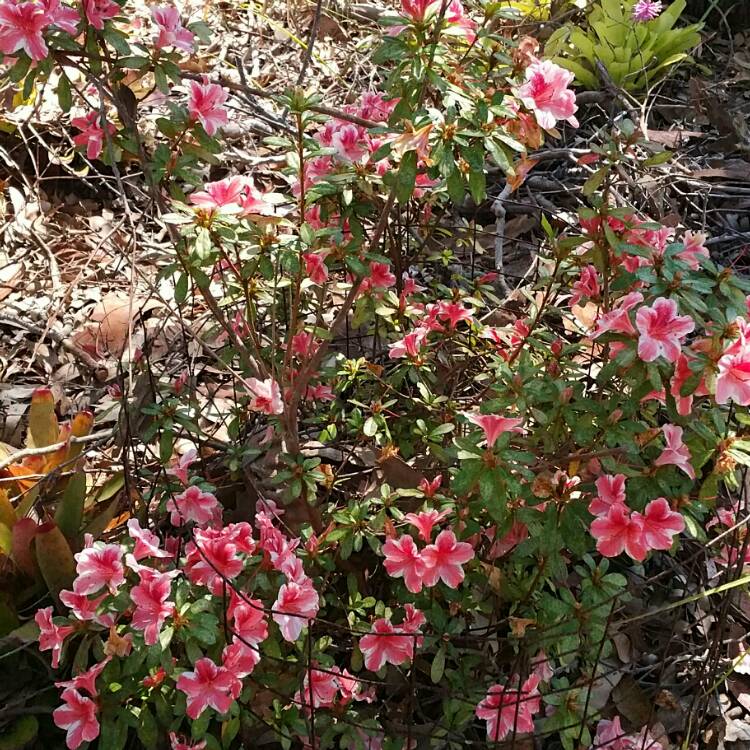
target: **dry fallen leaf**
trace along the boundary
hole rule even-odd
[[[24,274],[24,265],[20,262],[14,262],[0,265],[0,302],[10,295],[14,291]]]
[[[144,311],[143,298],[132,298],[122,292],[110,292],[94,307],[86,324],[73,334],[73,340],[76,345],[94,356],[102,358],[110,357],[117,358],[123,354],[127,345],[132,317]]]

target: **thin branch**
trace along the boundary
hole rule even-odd
[[[28,457],[40,456],[55,452],[71,444],[82,444],[94,442],[100,442],[112,437],[115,432],[111,429],[97,432],[84,436],[72,436],[67,440],[46,446],[22,449],[13,453],[13,454],[0,462],[0,471],[13,464],[17,463],[21,460]]]

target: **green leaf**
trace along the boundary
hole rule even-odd
[[[476,204],[480,204],[484,198],[486,193],[486,179],[484,171],[478,171],[472,170],[469,175],[469,187],[472,198]]]
[[[128,69],[141,69],[149,65],[150,61],[150,58],[143,56],[129,56],[119,59],[117,62],[117,67]]]
[[[450,199],[456,204],[460,204],[463,200],[465,195],[465,182],[463,176],[459,170],[454,167],[454,168],[447,177],[446,185]]]
[[[169,94],[170,90],[167,76],[161,64],[154,67],[154,76],[157,89],[164,94]]]
[[[187,297],[188,289],[188,278],[187,274],[182,273],[178,276],[175,288],[175,302],[182,305]]]
[[[146,704],[141,709],[137,731],[138,736],[144,747],[156,747],[158,738],[158,728],[156,720]]]
[[[417,155],[416,151],[409,151],[402,157],[396,181],[396,197],[399,203],[406,203],[411,199],[415,186],[417,171]]]
[[[86,495],[86,474],[79,469],[69,480],[55,514],[55,521],[62,532],[69,540],[75,540],[78,536],[81,526]]]
[[[609,168],[605,166],[600,168],[587,179],[582,189],[582,193],[586,196],[590,196],[597,191],[606,177],[609,171]]]
[[[240,718],[236,716],[222,724],[221,733],[221,739],[222,747],[227,750],[238,733],[240,728]]]
[[[101,723],[101,734],[97,741],[97,750],[122,750],[125,746],[128,736],[128,730],[122,712],[116,718],[110,714],[108,715],[103,715]]]
[[[441,645],[434,658],[431,666],[430,675],[432,682],[435,684],[439,683],[443,676],[444,672],[446,656],[445,646]]]
[[[35,536],[34,541],[37,559],[42,576],[50,591],[56,599],[61,590],[71,588],[76,573],[74,557],[68,542],[62,532],[54,523],[50,523],[51,528],[40,532]]]
[[[671,160],[673,153],[665,149],[664,151],[657,153],[646,159],[642,162],[643,166],[648,167],[663,164]]]
[[[201,21],[197,21],[189,24],[187,28],[198,37],[199,41],[204,44],[210,44],[213,38],[213,32],[209,26]]]
[[[59,79],[57,88],[58,102],[61,109],[65,114],[71,109],[72,103],[72,94],[69,80],[67,75],[62,74]]]
[[[22,748],[31,747],[31,743],[37,736],[39,729],[39,724],[37,718],[32,715],[22,715],[10,721],[10,723],[4,725],[2,735],[0,738],[0,750],[22,750]]]
[[[16,83],[20,82],[26,75],[31,65],[31,58],[24,53],[20,55],[14,64],[10,69],[8,73],[8,76],[11,82]]]

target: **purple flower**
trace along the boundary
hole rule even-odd
[[[633,8],[632,15],[633,19],[638,22],[643,22],[653,20],[662,12],[663,8],[662,2],[658,0],[638,0]]]

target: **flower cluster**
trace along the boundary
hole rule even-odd
[[[458,541],[453,530],[447,529],[439,533],[434,541],[419,551],[412,536],[405,534],[395,539],[390,539],[382,546],[385,557],[385,569],[391,577],[403,577],[407,589],[413,593],[419,593],[423,586],[432,587],[441,581],[451,588],[457,588],[464,579],[463,565],[473,559],[474,552],[470,544]],[[429,542],[433,524],[442,516],[432,509],[418,514],[407,514],[407,520],[417,528],[422,538]]]
[[[671,510],[665,498],[658,498],[649,502],[642,514],[629,509],[626,502],[625,475],[619,474],[614,476],[604,475],[595,481],[598,494],[589,506],[589,511],[597,517],[591,524],[591,533],[597,541],[597,548],[600,553],[608,557],[614,557],[625,551],[629,556],[638,561],[642,561],[650,550],[667,550],[672,547],[673,537],[684,530],[685,522],[680,514]]]

